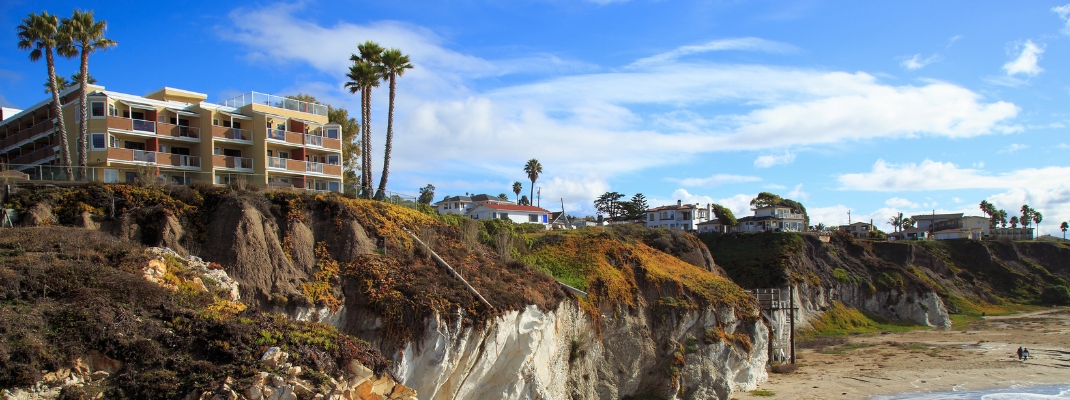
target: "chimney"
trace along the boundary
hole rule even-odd
[[[682,200],[678,200],[677,203],[677,205],[678,207],[682,205]]]

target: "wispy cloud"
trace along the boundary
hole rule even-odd
[[[1052,188],[1067,184],[1063,181],[1052,177],[1070,176],[1070,167],[1053,166],[1041,168],[1026,168],[998,174],[987,173],[981,169],[961,168],[952,163],[938,162],[927,159],[920,163],[911,163],[895,164],[880,160],[875,163],[870,172],[842,174],[837,178],[840,184],[840,189],[883,192],[973,189],[1044,188]]]
[[[736,50],[741,51],[755,51],[771,53],[790,53],[798,50],[795,46],[785,43],[752,37],[734,38],[713,40],[702,44],[682,46],[673,50],[635,61],[629,67],[643,67],[666,63],[687,55],[697,54],[718,51]]]
[[[762,155],[755,159],[754,165],[759,168],[768,168],[776,165],[789,164],[795,161],[795,154],[794,154],[786,150],[783,154]]]
[[[890,207],[899,208],[914,209],[918,208],[918,203],[913,202],[907,199],[898,197],[894,197],[885,201],[885,205]]]
[[[1019,75],[1035,76],[1044,70],[1037,64],[1044,49],[1028,39],[1024,44],[1015,47],[1020,47],[1020,52],[1015,59],[1004,64],[1003,69],[1008,76]]]
[[[949,48],[953,46],[956,42],[964,38],[966,36],[962,35],[956,35],[952,37],[948,40],[948,42],[945,48]]]
[[[1070,35],[1070,4],[1065,4],[1067,5],[1057,6],[1052,8],[1051,11],[1055,12],[1064,22],[1064,26],[1062,30],[1064,34]]]
[[[804,184],[800,183],[795,186],[792,191],[787,194],[787,197],[796,200],[807,200],[809,197],[809,193],[802,190]]]
[[[709,187],[732,183],[743,183],[760,181],[761,178],[754,176],[750,176],[726,174],[716,174],[709,177],[703,178],[688,178],[679,180],[679,183],[684,186],[693,187]]]
[[[1004,154],[1013,153],[1029,148],[1029,146],[1027,145],[1014,143],[996,153]]]
[[[904,68],[911,71],[920,69],[934,62],[939,61],[940,57],[937,53],[931,56],[923,59],[920,53],[909,57],[901,57],[902,60],[900,65]]]

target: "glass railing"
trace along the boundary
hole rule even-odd
[[[278,108],[303,112],[323,116],[327,116],[327,106],[321,104],[311,103],[284,97],[271,95],[255,92],[250,92],[225,101],[224,105],[228,107],[239,108],[249,104],[260,104]]]
[[[235,140],[239,140],[252,141],[252,132],[248,130],[236,129],[230,129],[225,135],[226,138]]]
[[[195,127],[183,126],[178,126],[179,133],[179,137],[199,138],[199,129]]]
[[[253,158],[231,157],[234,160],[232,161],[234,168],[245,169],[253,169]]]
[[[286,131],[279,129],[267,129],[267,133],[268,139],[284,141],[286,140]]]
[[[155,133],[156,129],[155,130],[156,122],[152,121],[133,119],[132,122],[132,130],[136,131],[149,132]]]
[[[275,157],[268,157],[267,160],[268,164],[267,167],[270,168],[287,169],[287,159],[283,158]]]
[[[309,172],[323,173],[323,166],[324,164],[316,162],[306,161],[306,171]]]
[[[156,163],[156,152],[147,151],[139,150],[132,150],[132,161],[139,162]]]
[[[309,135],[305,135],[305,144],[313,146],[322,147],[323,145],[323,139],[321,136]]]
[[[180,155],[179,160],[179,166],[186,167],[201,167],[201,161],[199,156]]]

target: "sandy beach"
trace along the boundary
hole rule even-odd
[[[876,395],[886,395],[908,392],[936,392],[1000,388],[1023,384],[1070,384],[1070,309],[1060,308],[1005,316],[991,316],[963,327],[957,326],[950,330],[923,330],[895,333],[879,333],[819,338],[797,347],[798,370],[789,374],[770,373],[770,379],[759,389],[773,392],[772,399],[864,399]],[[1032,359],[1023,362],[1017,359],[1016,351],[1019,345],[1029,349]],[[750,393],[738,393],[734,399],[761,398]]]

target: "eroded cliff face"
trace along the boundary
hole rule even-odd
[[[796,316],[796,327],[807,327],[813,321],[819,318],[824,311],[830,309],[833,301],[839,301],[848,306],[872,312],[890,319],[909,321],[925,326],[950,327],[951,323],[948,311],[939,295],[932,291],[919,291],[915,290],[903,291],[896,289],[871,293],[866,288],[847,284],[839,284],[829,287],[801,283],[795,287],[796,303],[801,310]],[[782,292],[788,293],[788,287],[782,287]]]

